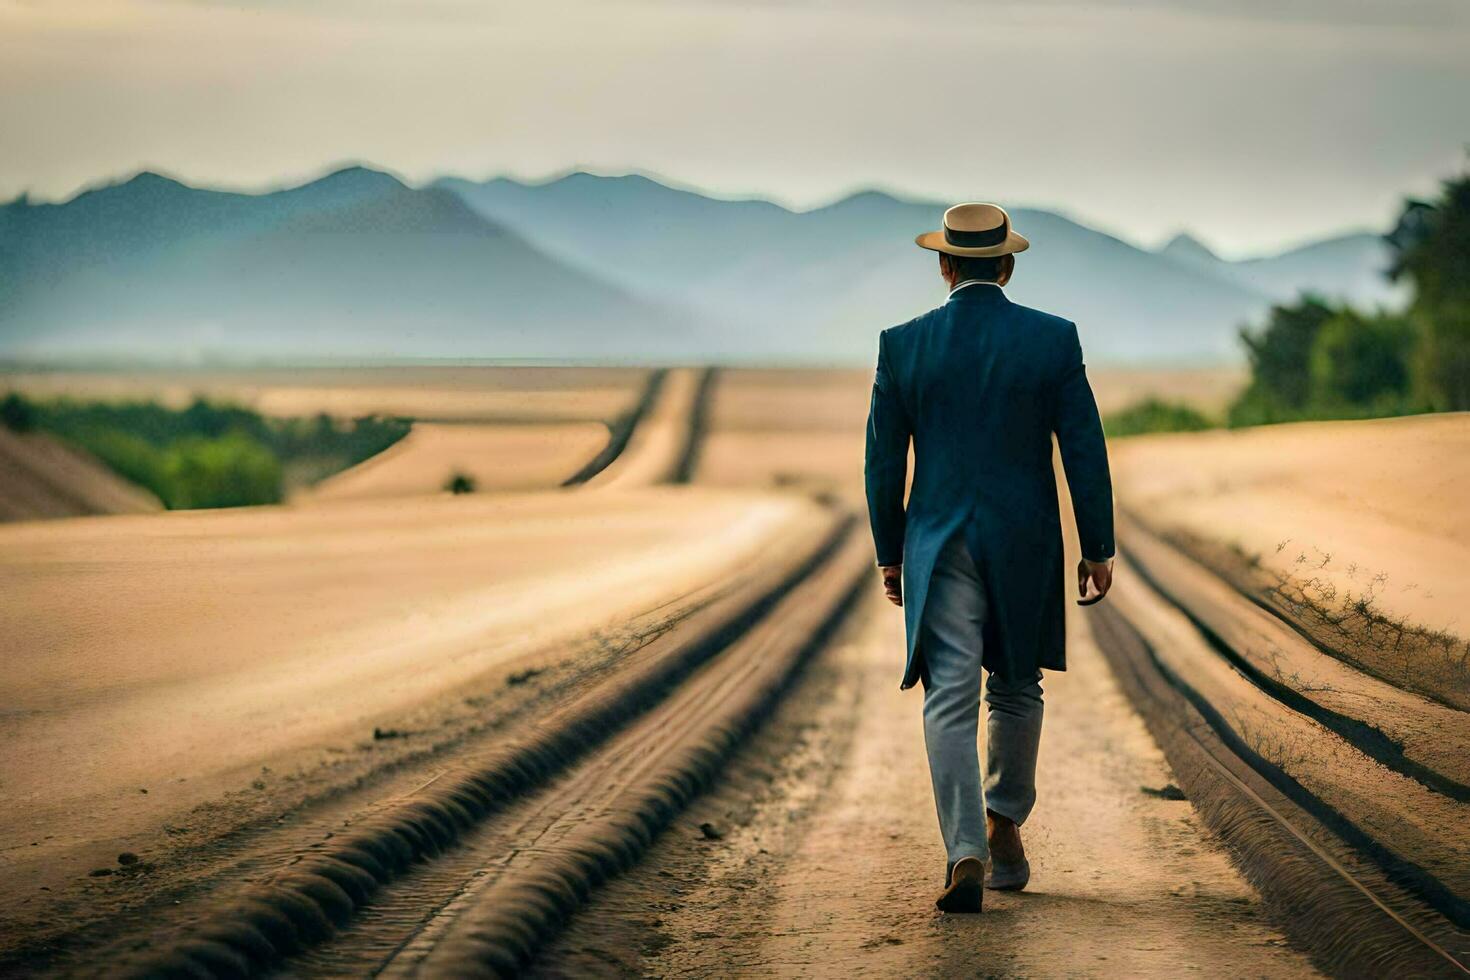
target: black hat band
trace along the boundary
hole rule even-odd
[[[961,231],[952,229],[946,226],[944,230],[944,236],[947,243],[955,247],[974,248],[990,247],[1002,244],[1007,238],[1009,233],[1008,222],[1003,220],[997,228],[980,231]]]

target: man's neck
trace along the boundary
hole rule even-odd
[[[952,284],[948,294],[951,296],[962,289],[977,285],[990,285],[999,288],[1000,284],[994,280],[972,279],[966,279]]]

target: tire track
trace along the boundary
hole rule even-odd
[[[1398,883],[1364,847],[1363,832],[1343,834],[1348,822],[1271,760],[1244,743],[1225,713],[1233,710],[1229,704],[1216,704],[1196,688],[1198,679],[1171,666],[1177,652],[1156,649],[1148,635],[1129,620],[1128,611],[1104,605],[1091,620],[1101,648],[1162,747],[1189,797],[1214,830],[1234,848],[1246,873],[1291,930],[1330,973],[1346,976],[1469,976],[1470,936]],[[1162,602],[1145,581],[1133,587]]]
[[[675,483],[691,483],[698,468],[712,409],[713,398],[719,375],[719,369],[711,367],[705,369],[699,381],[690,418],[684,449],[672,478]]]
[[[538,804],[515,834],[521,849],[441,912],[384,969],[387,976],[515,976],[603,882],[634,864],[671,820],[718,773],[729,756],[774,705],[803,664],[838,624],[870,570],[867,544],[854,536],[827,567],[799,587],[764,621],[696,675],[684,688],[603,750]]]
[[[613,426],[611,436],[606,446],[581,469],[565,480],[562,485],[567,487],[582,485],[600,473],[617,460],[627,447],[635,431],[656,402],[667,379],[668,369],[660,369],[651,371],[638,403]]]
[[[418,861],[440,857],[473,827],[556,776],[670,694],[698,668],[757,626],[795,587],[829,564],[851,535],[852,519],[835,516],[825,535],[781,549],[787,560],[764,567],[752,582],[695,613],[681,627],[651,643],[641,663],[563,707],[526,736],[492,752],[471,765],[449,772],[363,821],[318,850],[235,896],[212,900],[183,931],[154,944],[150,952],[123,965],[119,972],[132,976],[245,976],[261,974],[286,957],[304,952],[348,925],[382,885],[394,881]]]
[[[1128,516],[1122,526],[1129,541],[1128,560],[1146,584],[1183,614],[1216,651],[1260,689],[1293,710],[1314,719],[1381,764],[1459,802],[1470,802],[1470,716],[1397,688],[1323,653],[1278,617],[1265,610]]]
[[[589,488],[607,489],[637,487],[681,481],[698,451],[704,414],[701,406],[708,398],[711,374],[710,369],[675,368],[665,373],[651,402],[640,415],[621,452],[603,468],[583,482]]]

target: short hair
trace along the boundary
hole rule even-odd
[[[1000,277],[1004,256],[988,257],[963,256],[946,253],[940,253],[945,255],[952,271],[958,281],[974,280],[995,281]]]

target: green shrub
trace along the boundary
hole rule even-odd
[[[23,396],[11,391],[0,403],[0,424],[13,431],[22,433],[31,431],[35,425],[35,414],[32,405]]]
[[[1199,431],[1215,427],[1209,418],[1190,406],[1182,403],[1164,401],[1156,397],[1149,397],[1117,412],[1108,414],[1103,420],[1105,434],[1111,439],[1149,433]]]
[[[474,478],[470,475],[460,472],[454,472],[444,485],[444,489],[453,494],[457,495],[475,492],[477,484]]]
[[[340,459],[340,467],[354,465],[383,451],[406,435],[411,425],[409,420],[395,417],[367,416],[341,421],[323,413],[312,417],[272,420],[269,442],[284,459]]]
[[[218,438],[191,437],[175,443],[164,453],[163,466],[166,504],[171,508],[207,508],[240,506],[279,502],[283,495],[282,465],[270,449],[242,432],[230,432]]]

